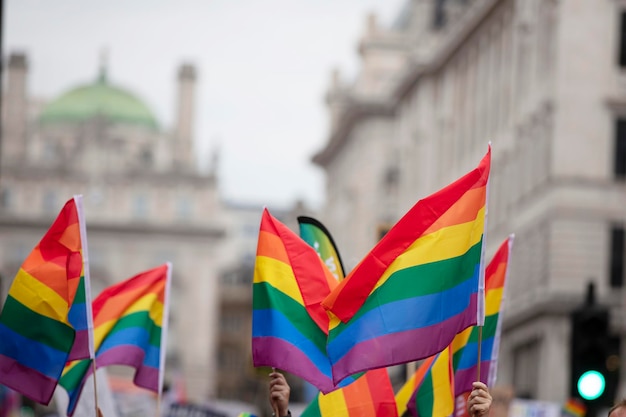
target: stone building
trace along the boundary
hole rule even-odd
[[[23,53],[12,53],[7,60],[3,98],[2,151],[0,162],[0,297],[4,301],[12,279],[25,258],[41,238],[66,201],[76,194],[83,194],[88,238],[89,266],[94,297],[106,286],[168,261],[173,263],[171,306],[166,381],[170,372],[183,373],[190,401],[203,401],[215,395],[217,381],[215,368],[220,244],[225,237],[215,172],[203,173],[198,167],[193,147],[194,103],[196,69],[190,64],[181,65],[178,72],[178,112],[173,128],[169,129],[161,125],[148,106],[135,94],[109,80],[104,66],[92,82],[72,88],[50,101],[37,100],[30,96],[28,88],[29,61]]]
[[[326,144],[312,159],[327,175],[326,204],[319,217],[332,232],[348,268],[353,267],[412,205],[474,168],[492,143],[492,165],[486,238],[487,260],[510,232],[516,234],[506,295],[497,384],[514,388],[515,396],[563,403],[570,395],[570,312],[582,303],[588,283],[594,283],[598,301],[611,308],[611,331],[625,338],[624,304],[626,201],[626,92],[624,81],[626,62],[626,2],[611,0],[408,0],[392,27],[382,27],[370,16],[358,48],[362,62],[357,77],[348,83],[335,70],[326,96],[331,122]],[[622,366],[618,396],[626,394],[626,366]]]

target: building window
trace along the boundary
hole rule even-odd
[[[619,60],[619,64],[620,68],[626,68],[626,11],[622,11],[621,15],[620,24],[620,41]]]
[[[191,218],[192,214],[192,207],[191,203],[188,198],[184,197],[180,197],[177,202],[177,215],[178,219],[183,220],[187,220]]]
[[[445,0],[436,0],[434,11],[433,20],[433,26],[436,30],[444,27],[446,23],[446,19]]]
[[[50,138],[44,145],[44,146],[42,154],[42,159],[47,162],[53,162],[57,160],[57,154],[58,154],[56,145]]]
[[[618,119],[617,122],[615,140],[615,155],[614,170],[615,178],[620,179],[626,179],[626,119]]]
[[[534,399],[538,398],[537,388],[539,384],[538,376],[538,372],[540,364],[539,347],[538,341],[534,341],[517,347],[513,352],[514,358],[514,386],[516,387],[517,397],[527,399]]]
[[[0,194],[0,206],[3,208],[10,208],[11,206],[12,199],[11,190],[7,189],[3,189]]]
[[[219,358],[219,365],[220,371],[231,372],[236,372],[240,370],[243,366],[243,362],[241,353],[236,347],[232,346],[223,346],[218,354]]]
[[[244,326],[244,321],[241,315],[237,312],[230,311],[226,311],[222,313],[221,328],[224,333],[233,334],[238,334]]]
[[[60,211],[61,207],[58,207],[56,193],[52,191],[46,191],[43,197],[43,201],[42,203],[44,212],[49,213],[55,213],[59,211]]]
[[[134,199],[133,204],[133,214],[135,218],[145,218],[148,214],[148,200],[145,196],[141,195],[137,195]]]
[[[612,288],[622,288],[623,284],[625,271],[626,244],[626,237],[625,228],[622,226],[612,227],[611,235],[610,250],[610,284]]]
[[[152,149],[143,149],[140,154],[140,158],[141,162],[144,167],[148,167],[152,166],[153,162],[153,154],[151,150]]]

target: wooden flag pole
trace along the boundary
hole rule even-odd
[[[279,411],[277,406],[274,401],[272,401],[272,405],[273,411],[275,417],[280,417]],[[272,366],[272,370],[273,374],[277,370],[273,367]]]
[[[90,360],[93,362],[92,363],[93,375],[94,395],[94,399],[95,405],[96,416],[100,416],[100,413],[98,405],[98,400],[97,385],[96,381],[97,377],[96,370],[97,372],[95,358],[94,358]]]
[[[156,417],[160,417],[161,413],[160,409],[161,407],[161,396],[159,393],[157,396],[156,411],[155,415]]]
[[[477,354],[478,358],[477,363],[477,381],[481,381],[481,352],[482,336],[482,332],[483,326],[478,326],[478,339]]]

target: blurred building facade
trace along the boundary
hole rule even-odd
[[[515,396],[563,403],[569,396],[570,311],[582,303],[588,283],[594,282],[599,302],[611,307],[611,330],[625,338],[624,306],[626,199],[626,40],[624,22],[626,3],[621,1],[547,0],[409,0],[392,27],[381,28],[374,17],[368,17],[365,33],[358,46],[362,65],[356,79],[347,82],[334,70],[326,97],[331,127],[326,144],[312,159],[327,172],[326,204],[319,218],[332,232],[349,270],[372,248],[384,232],[420,199],[442,188],[475,167],[492,143],[492,163],[486,241],[486,260],[509,234],[516,233],[506,293],[497,385],[514,387]],[[620,396],[626,395],[626,366],[622,366]]]
[[[168,130],[160,124],[146,103],[128,89],[118,86],[109,80],[104,65],[95,81],[73,88],[48,102],[30,97],[28,86],[29,69],[27,55],[12,52],[7,61],[3,99],[2,150],[0,167],[0,296],[4,300],[13,277],[28,254],[39,241],[66,201],[76,194],[82,194],[87,225],[89,266],[94,297],[107,286],[168,261],[173,263],[172,287],[166,381],[170,378],[170,371],[183,373],[189,400],[202,401],[215,395],[217,379],[215,365],[218,311],[218,285],[220,246],[225,237],[215,172],[203,173],[198,169],[193,148],[194,99],[197,70],[190,64],[181,65],[178,72],[177,116],[174,128]]]

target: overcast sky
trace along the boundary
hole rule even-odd
[[[381,25],[391,25],[406,0],[44,0],[6,0],[5,4],[3,46],[5,54],[18,50],[27,53],[30,68],[29,91],[31,95],[53,98],[75,86],[93,81],[97,75],[102,51],[106,49],[108,75],[111,82],[130,89],[149,105],[163,126],[170,129],[175,115],[176,73],[181,62],[194,63],[198,72],[196,139],[207,161],[210,149],[219,147],[221,155],[219,173],[222,192],[226,199],[270,205],[289,205],[297,198],[319,207],[324,199],[324,173],[310,162],[312,156],[326,144],[328,121],[323,99],[332,68],[339,68],[346,79],[352,79],[358,69],[357,41],[364,32],[367,13],[375,12]]]

